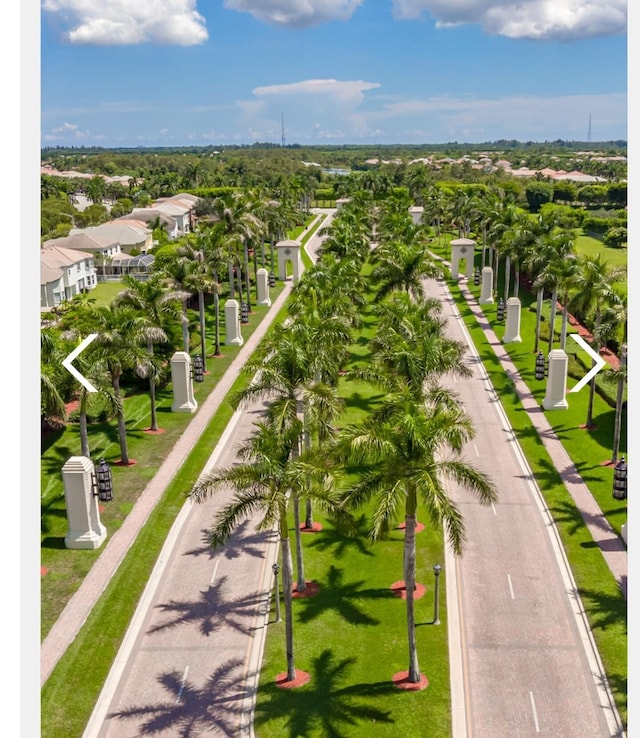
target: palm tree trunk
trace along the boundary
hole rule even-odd
[[[293,600],[293,570],[290,543],[288,536],[286,518],[286,513],[280,522],[281,534],[282,574],[283,592],[285,615],[285,626],[287,673],[287,681],[294,681],[296,674],[294,659],[293,624],[292,604]]]
[[[158,430],[157,418],[156,401],[156,383],[154,378],[150,378],[149,382],[150,404],[150,409],[151,419],[150,428],[153,432]]]
[[[234,268],[233,261],[230,259],[228,267],[229,276],[230,292],[230,299],[235,299],[235,283]]]
[[[534,353],[538,353],[539,349],[540,339],[540,332],[542,312],[544,290],[542,288],[537,291],[536,308],[536,315],[535,338]]]
[[[248,245],[245,240],[243,244],[244,250],[244,265],[245,275],[246,299],[246,303],[248,307],[248,312],[251,312],[252,307],[251,304],[250,285],[249,262],[248,249]]]
[[[188,324],[187,306],[186,299],[183,303],[182,316],[181,320],[182,322],[183,347],[184,353],[189,353],[190,345],[189,329]]]
[[[215,343],[214,356],[220,356],[221,352],[220,345],[220,308],[218,290],[217,292],[218,287],[216,283],[214,298],[214,303],[215,325]]]
[[[552,350],[555,337],[555,327],[557,308],[557,291],[554,289],[551,296],[550,316],[549,325],[549,337],[548,348],[550,352]]]
[[[204,291],[199,291],[198,295],[199,305],[199,317],[200,331],[201,353],[203,364],[203,372],[206,372],[206,340],[205,329],[206,331],[205,320],[204,295]]]
[[[86,391],[81,391],[79,414],[79,426],[81,445],[81,455],[91,459],[88,436],[87,409],[88,396]]]
[[[415,530],[416,526],[416,518],[415,514],[406,513],[405,521],[404,559],[403,563],[406,598],[406,608],[409,658],[408,681],[412,683],[418,683],[420,679],[415,630],[414,596],[415,582],[416,560]]]
[[[118,432],[121,455],[120,463],[123,465],[128,465],[129,463],[128,451],[126,433],[126,427],[124,414],[120,400],[121,394],[120,392],[119,377],[113,377],[112,385],[114,390],[114,394],[119,406],[117,413],[117,420]]]
[[[614,429],[613,448],[611,461],[614,465],[617,462],[619,450],[622,424],[622,411],[624,392],[624,386],[625,380],[623,376],[617,380],[616,406],[614,425]],[[626,367],[627,357],[627,348],[626,344],[621,344],[619,369],[623,371]]]
[[[506,255],[505,262],[504,287],[504,297],[505,303],[509,296],[510,283],[511,261],[510,257]]]

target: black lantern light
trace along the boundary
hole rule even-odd
[[[546,360],[544,355],[541,349],[536,356],[535,369],[535,379],[540,380],[544,379],[546,371]]]
[[[612,494],[614,499],[621,500],[626,499],[627,495],[627,465],[624,457],[621,457],[614,467],[613,489]]]
[[[242,302],[241,309],[241,323],[246,324],[249,322],[249,310],[248,303],[244,302]]]
[[[497,321],[502,322],[504,318],[505,308],[505,304],[502,298],[501,296],[499,300],[497,307]]]
[[[193,358],[193,377],[194,381],[199,382],[204,382],[204,364],[203,357],[197,353]]]
[[[276,283],[276,279],[274,271],[270,271],[268,277],[269,285],[271,288],[275,287]]]
[[[481,275],[480,270],[477,266],[474,273],[474,285],[478,286],[480,283],[480,279]]]
[[[100,458],[98,465],[94,467],[93,480],[92,478],[94,495],[97,495],[101,502],[108,502],[113,500],[113,490],[112,473],[104,458]]]

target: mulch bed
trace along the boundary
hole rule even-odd
[[[409,671],[400,671],[393,675],[392,681],[397,688],[407,691],[418,691],[422,690],[428,686],[428,680],[424,674],[420,674],[420,681],[416,683],[410,682],[408,680]]]
[[[394,594],[399,597],[406,600],[406,589],[405,582],[402,580],[394,582],[391,586],[391,588]],[[416,582],[415,586],[413,600],[419,599],[424,596],[426,589],[425,585]]]
[[[276,676],[275,681],[276,686],[283,688],[294,688],[302,686],[310,681],[310,674],[301,670],[295,670],[296,678],[288,681],[286,672],[281,673]]]
[[[303,598],[310,597],[315,595],[319,592],[320,588],[319,584],[313,581],[307,581],[305,590],[298,592],[297,589],[297,584],[293,584],[292,594],[293,598]]]

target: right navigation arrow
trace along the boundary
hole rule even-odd
[[[583,388],[606,364],[606,361],[597,353],[590,346],[579,334],[569,334],[590,356],[596,364],[590,369],[590,371],[569,391],[576,392]]]

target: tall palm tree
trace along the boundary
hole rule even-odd
[[[382,301],[391,293],[398,289],[406,291],[414,298],[422,297],[425,293],[424,280],[428,278],[437,278],[442,276],[442,269],[438,263],[432,259],[424,243],[390,240],[380,244],[372,256],[371,261],[375,265],[371,273],[371,280],[379,284],[374,300],[378,302]]]
[[[219,510],[210,531],[210,541],[213,546],[224,545],[238,525],[257,511],[262,515],[257,530],[266,531],[277,527],[280,543],[285,620],[287,680],[292,681],[296,676],[293,634],[293,572],[288,513],[290,501],[296,499],[302,488],[338,520],[348,521],[349,516],[345,514],[341,506],[334,479],[330,473],[318,473],[317,466],[308,463],[304,457],[297,457],[292,453],[298,442],[301,428],[292,426],[283,432],[263,422],[258,422],[254,436],[239,450],[239,457],[243,463],[226,468],[213,470],[198,480],[189,494],[197,502],[202,502],[221,488],[232,487],[234,498]]]
[[[611,267],[601,255],[591,256],[578,256],[578,271],[575,277],[575,292],[572,303],[576,311],[586,322],[590,322],[593,326],[593,349],[597,353],[602,345],[603,335],[603,312],[606,306],[616,300],[616,294],[614,290],[614,284],[624,276],[625,270],[619,267]],[[593,406],[595,394],[596,374],[589,382],[590,391],[587,415],[585,426],[589,429],[593,424]]]
[[[138,371],[143,376],[153,362],[146,348],[147,341],[158,342],[166,340],[166,335],[162,329],[130,307],[111,305],[97,307],[95,311],[95,331],[98,335],[92,345],[96,353],[97,370],[108,373],[114,397],[118,406],[117,422],[121,456],[120,463],[125,466],[130,464],[128,452],[124,406],[122,401],[121,380],[124,373],[128,370]]]
[[[309,431],[305,424],[312,424],[316,421],[311,415],[313,408],[322,406],[312,401],[313,395],[330,393],[329,385],[321,380],[326,369],[326,356],[333,356],[333,347],[344,344],[349,335],[339,321],[324,322],[321,330],[314,330],[299,320],[284,324],[278,324],[270,335],[260,345],[244,366],[243,371],[255,376],[251,384],[232,397],[232,404],[237,407],[245,406],[251,402],[264,400],[268,402],[266,413],[269,423],[277,432],[288,433],[290,428],[300,428],[299,444],[304,444],[305,433]],[[294,506],[296,529],[298,587],[301,592],[306,588],[301,542],[299,535],[298,507]],[[298,454],[300,445],[293,447],[292,453]]]
[[[170,288],[164,278],[159,273],[154,273],[149,280],[142,281],[126,275],[121,279],[124,289],[116,297],[113,304],[118,305],[128,305],[139,311],[154,325],[163,330],[167,339],[171,332],[172,324],[179,320],[179,305],[191,295],[187,292]],[[148,373],[151,417],[150,430],[158,431],[156,401],[156,388],[158,380],[162,375],[162,365],[151,362],[145,370]],[[151,333],[147,337],[147,350],[150,357],[154,357],[154,345]]]
[[[396,523],[400,510],[404,510],[405,533],[403,557],[404,586],[406,591],[407,627],[409,655],[408,682],[417,683],[421,680],[415,637],[414,592],[416,568],[415,530],[419,504],[423,505],[427,516],[435,526],[445,528],[454,553],[462,554],[465,535],[462,514],[449,496],[446,483],[452,481],[471,491],[484,505],[496,500],[496,490],[487,476],[462,460],[459,455],[464,445],[474,434],[470,418],[457,408],[439,406],[429,407],[415,398],[408,387],[398,386],[397,391],[385,397],[380,407],[360,424],[350,426],[339,432],[336,441],[336,455],[349,463],[356,463],[364,469],[356,483],[344,496],[345,505],[351,509],[357,509],[370,502],[374,505],[369,532],[372,541],[383,538]]]
[[[40,335],[40,346],[41,372],[40,376],[41,406],[42,417],[53,416],[66,419],[66,405],[55,378],[49,368],[56,365],[65,358],[59,347],[59,331],[52,328],[42,328]]]

